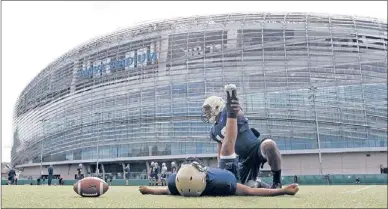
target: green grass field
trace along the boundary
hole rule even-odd
[[[142,195],[138,192],[137,187],[111,186],[107,193],[98,198],[84,198],[77,195],[73,190],[71,186],[33,186],[27,185],[23,186],[2,186],[2,207],[7,208],[107,208],[181,208],[268,208],[275,208],[279,207],[284,208],[319,208],[387,208],[387,185],[376,186],[370,185],[344,186],[305,186],[301,185],[299,193],[294,196],[266,197],[210,197],[186,198],[179,196],[160,196]]]

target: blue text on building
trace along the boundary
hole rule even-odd
[[[81,77],[89,77],[93,75],[104,74],[108,73],[107,72],[107,66],[109,66],[109,70],[112,74],[113,73],[117,70],[122,69],[126,67],[135,67],[143,64],[148,62],[157,61],[159,57],[157,52],[151,52],[147,53],[139,54],[137,56],[124,58],[124,59],[115,60],[108,63],[102,63],[98,65],[89,67],[90,68],[84,68],[78,71],[78,75]]]

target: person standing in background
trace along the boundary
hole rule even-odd
[[[161,181],[161,185],[163,186],[167,186],[167,182],[166,181],[167,177],[167,173],[168,169],[167,168],[166,163],[162,163],[161,174],[161,179],[160,177]]]
[[[19,175],[17,172],[15,175],[15,185],[18,185],[18,181]]]
[[[171,173],[173,174],[177,173],[177,164],[174,160],[172,163],[171,161]]]
[[[156,178],[156,184],[157,186],[160,185],[161,178],[159,177],[161,177],[160,170],[161,172],[160,164],[159,166],[158,162],[154,163],[156,164],[156,176],[157,180]]]
[[[77,169],[77,179],[79,180],[83,178],[82,175],[83,165],[81,164],[80,163]]]
[[[324,176],[326,181],[330,186],[331,184],[330,174],[327,174]]]
[[[294,175],[294,183],[298,183],[298,179],[297,175]]]
[[[130,165],[128,162],[127,166],[126,166],[124,171],[125,171],[126,184],[128,187],[128,181],[130,177]]]
[[[59,179],[59,185],[63,185],[64,184],[62,176],[60,176]]]
[[[112,185],[113,177],[114,177],[112,172],[111,174],[110,172],[109,177],[109,181],[110,185]]]
[[[10,185],[14,184],[14,180],[16,175],[16,173],[13,167],[14,166],[10,167],[10,169],[8,173],[8,184]]]
[[[54,170],[53,169],[52,165],[51,163],[48,169],[48,185],[51,186],[53,175]]]
[[[149,179],[149,185],[152,186],[156,186],[157,178],[157,168],[155,162],[151,162],[150,168]]]
[[[356,184],[360,184],[360,178],[358,176],[356,179]]]

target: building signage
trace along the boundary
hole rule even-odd
[[[83,77],[83,78],[92,76],[93,75],[103,75],[109,73],[113,73],[117,70],[122,69],[129,69],[137,67],[146,65],[149,62],[156,61],[160,58],[158,52],[147,52],[149,53],[138,54],[137,56],[129,57],[122,59],[111,61],[103,62],[78,70],[78,73],[79,77]]]

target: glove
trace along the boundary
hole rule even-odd
[[[225,86],[225,90],[227,94],[227,100],[226,105],[228,118],[232,118],[236,119],[237,117],[237,115],[241,108],[237,97],[237,90],[235,85],[234,84],[230,84]]]

